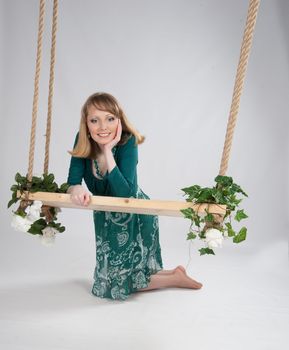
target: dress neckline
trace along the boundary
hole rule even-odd
[[[93,170],[92,171],[94,177],[101,180],[105,179],[108,175],[108,169],[104,175],[102,175],[99,168],[98,163],[96,159],[93,159],[93,163],[95,167],[96,173],[97,176],[94,175]],[[115,156],[116,150],[117,145],[116,147],[115,145],[112,149],[113,156]]]

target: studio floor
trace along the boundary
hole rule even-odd
[[[19,274],[2,276],[1,280],[0,347],[6,350],[28,350],[104,349],[108,350],[117,349],[203,349],[225,349],[283,350],[289,346],[289,295],[288,250],[287,241],[268,246],[253,254],[245,249],[229,257],[229,253],[213,257],[193,257],[186,272],[202,282],[204,286],[200,291],[174,288],[135,293],[127,301],[115,301],[94,297],[91,293],[92,280],[91,275],[79,269],[64,277],[56,271],[54,276],[36,275],[32,273],[28,275]],[[165,266],[170,269],[175,266]]]

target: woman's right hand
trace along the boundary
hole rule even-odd
[[[90,199],[90,193],[81,185],[73,185],[75,186],[70,186],[67,192],[68,194],[69,192],[71,200],[74,204],[79,205],[88,206]]]

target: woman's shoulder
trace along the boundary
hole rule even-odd
[[[130,133],[125,133],[124,138],[123,136],[123,141],[119,146],[119,147],[124,148],[132,147],[133,146],[137,146],[136,141],[136,136],[134,134]]]

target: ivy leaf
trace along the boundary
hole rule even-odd
[[[43,177],[43,181],[45,185],[48,185],[53,183],[55,178],[53,174],[44,174]]]
[[[12,198],[8,203],[7,208],[11,207],[10,206],[18,201],[18,198]]]
[[[200,255],[210,254],[215,255],[214,251],[212,249],[208,248],[201,248],[200,250],[199,248]]]
[[[42,232],[41,232],[47,225],[45,220],[44,219],[40,219],[38,220],[33,223],[28,231],[29,233],[36,234],[42,234]]]
[[[212,196],[213,190],[210,188],[205,188],[201,190],[199,195],[197,199],[198,204],[199,203],[206,202],[212,202],[213,198],[213,194]]]
[[[40,184],[42,181],[43,180],[39,177],[33,176],[32,179],[32,183],[35,184]]]
[[[233,229],[231,224],[229,223],[225,223],[225,225],[227,228],[228,236],[231,237],[235,236],[236,233]]]
[[[233,184],[233,180],[232,177],[225,176],[219,175],[215,178],[215,182],[218,182],[216,183],[226,187],[231,185]]]
[[[198,236],[192,232],[189,232],[187,236],[187,240],[194,239]]]
[[[59,189],[59,192],[64,193],[68,192],[67,191],[70,186],[71,185],[67,183],[63,183],[63,185],[62,183]]]
[[[224,197],[222,191],[219,189],[214,188],[212,192],[212,195],[215,200],[216,203],[223,203],[224,201]]]
[[[241,193],[245,196],[248,197],[248,195],[244,192],[240,186],[234,183],[233,182],[231,189],[232,187],[232,191],[239,193]]]
[[[239,222],[243,219],[247,218],[249,217],[245,214],[243,209],[241,210],[239,210],[236,212],[235,219],[236,220]]]
[[[15,176],[15,180],[18,184],[19,182],[20,184],[22,177],[20,174],[20,173],[17,172]]]
[[[196,197],[198,193],[201,188],[199,185],[195,185],[188,187],[180,189],[183,191],[188,195],[191,197],[195,198]]]
[[[207,222],[213,222],[214,220],[214,216],[206,210],[205,210],[207,214],[204,218],[204,221]]]
[[[193,210],[192,208],[187,208],[179,210],[183,213],[185,218],[192,219],[192,215],[194,211]]]
[[[19,185],[16,184],[12,185],[10,189],[12,192],[16,192],[18,190],[18,186]]]
[[[246,239],[247,229],[246,227],[242,227],[238,234],[233,238],[233,242],[235,243],[239,243],[245,240]]]

